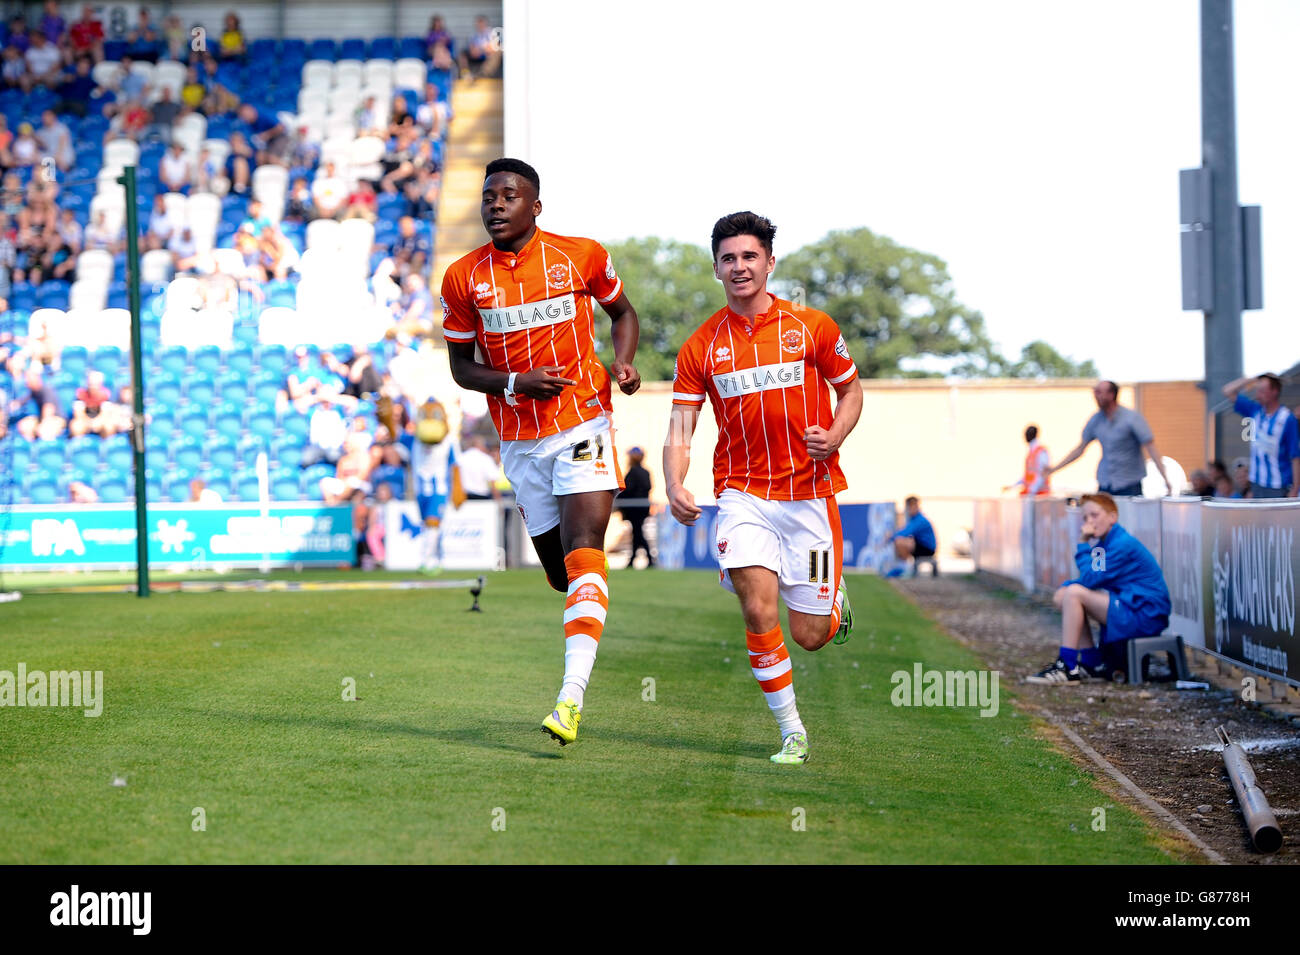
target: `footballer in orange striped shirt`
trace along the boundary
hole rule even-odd
[[[594,302],[599,303],[612,320],[613,376],[624,394],[634,394],[641,382],[633,363],[639,336],[638,319],[607,252],[594,240],[544,233],[535,223],[542,210],[539,175],[528,163],[506,157],[487,164],[480,213],[490,241],[449,266],[442,283],[443,326],[453,378],[460,387],[486,393],[491,417],[501,438],[502,465],[515,493],[519,511],[553,588],[567,594],[564,614],[565,662],[563,683],[553,710],[542,728],[562,745],[574,741],[609,602],[604,541],[615,492],[623,486],[611,424],[611,377],[595,353]]]
[[[847,486],[838,462],[838,449],[859,420],[863,399],[857,369],[836,323],[823,312],[776,298],[765,288],[776,263],[773,253],[774,225],[750,211],[720,218],[712,233],[715,276],[723,283],[728,304],[712,316],[681,346],[675,366],[672,415],[664,455],[664,476],[671,510],[677,521],[692,525],[702,512],[683,484],[689,465],[690,444],[705,398],[712,404],[719,431],[714,456],[714,487],[719,509],[715,541],[722,585],[740,597],[752,669],[782,732],[782,749],[772,761],[794,764],[807,760],[808,738],[796,706],[791,664],[780,625],[778,599],[787,604],[793,639],[807,651],[847,639],[853,623],[842,576],[842,536],[835,495]]]

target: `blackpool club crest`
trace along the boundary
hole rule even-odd
[[[791,354],[795,354],[802,355],[804,348],[804,339],[802,331],[794,328],[783,333],[781,343],[782,351]]]
[[[547,277],[549,286],[554,289],[559,290],[569,287],[570,283],[570,271],[568,266],[564,264],[556,264],[547,269]]]

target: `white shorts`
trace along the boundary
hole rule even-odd
[[[843,550],[841,526],[837,504],[834,497],[795,501],[768,500],[728,488],[719,495],[715,553],[720,566],[720,582],[725,589],[735,593],[728,571],[732,568],[758,566],[770,569],[778,575],[780,594],[788,608],[809,614],[830,615],[841,577]]]
[[[504,470],[515,494],[519,512],[531,537],[539,536],[557,526],[560,520],[558,496],[604,490],[617,491],[623,487],[609,418],[599,416],[572,428],[544,438],[501,442],[501,457]]]

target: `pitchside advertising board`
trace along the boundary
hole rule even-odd
[[[440,566],[447,570],[499,569],[504,566],[504,555],[501,543],[502,511],[496,501],[466,501],[458,508],[447,507],[439,528]],[[385,505],[384,567],[391,570],[415,570],[423,566],[424,556],[421,539],[423,525],[416,503],[407,501],[391,501]]]
[[[151,567],[260,566],[266,562],[273,566],[351,563],[354,553],[350,508],[311,504],[241,505],[150,505],[147,518],[149,563]],[[137,555],[134,505],[68,505],[53,507],[15,507],[9,512],[7,526],[0,522],[0,565],[9,570],[30,569],[50,570],[134,566]]]
[[[1300,685],[1300,637],[1296,630],[1296,570],[1300,565],[1300,502],[1204,502],[1197,498],[1119,499],[1120,523],[1144,544],[1160,563],[1171,597],[1170,631],[1181,635],[1186,643],[1202,647],[1248,668]],[[1039,499],[1027,505],[1022,499],[1005,498],[974,501],[975,520],[974,548],[977,568],[1021,581],[1026,590],[1049,594],[1063,581],[1078,575],[1072,558],[1081,527],[1079,509],[1059,499]]]
[[[844,547],[844,568],[881,573],[888,572],[896,563],[892,545],[888,543],[888,538],[897,528],[897,512],[893,502],[839,505]],[[657,515],[658,543],[656,561],[665,569],[717,569],[715,538],[718,509],[716,505],[701,505],[702,514],[693,526],[681,525],[666,508]]]

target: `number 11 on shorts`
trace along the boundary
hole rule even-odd
[[[830,583],[830,550],[809,550],[809,583]]]

